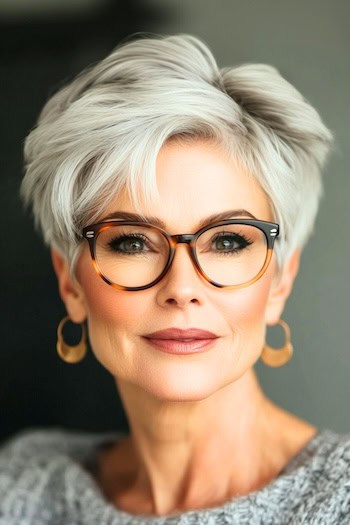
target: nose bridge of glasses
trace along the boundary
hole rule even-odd
[[[190,257],[195,264],[196,267],[196,262],[193,258],[192,253],[192,248],[191,244],[194,239],[196,236],[193,234],[187,233],[183,233],[185,234],[175,235],[171,235],[170,238],[170,244],[175,256],[177,244],[186,244],[185,248],[188,252],[190,256]]]
[[[190,244],[193,239],[194,239],[195,235],[191,234],[178,234],[180,235],[175,235],[171,236],[171,239],[174,247],[176,244],[183,243]]]

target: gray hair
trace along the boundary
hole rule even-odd
[[[175,138],[203,138],[219,142],[256,178],[267,195],[276,221],[280,224],[281,235],[276,244],[276,255],[280,269],[296,247],[303,247],[312,233],[322,191],[321,170],[332,142],[332,134],[324,125],[318,113],[292,85],[284,79],[273,66],[262,64],[248,64],[220,69],[207,46],[195,36],[182,35],[141,38],[120,45],[101,61],[85,70],[48,100],[40,115],[36,126],[26,138],[24,151],[26,171],[21,187],[21,195],[25,203],[32,206],[36,225],[40,229],[47,244],[55,247],[68,259],[72,272],[82,244],[81,228],[97,220],[120,190],[126,189],[137,208],[141,197],[148,203],[158,196],[155,175],[155,162],[160,149],[167,140]]]

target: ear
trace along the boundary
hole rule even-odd
[[[299,268],[301,249],[299,246],[293,253],[273,281],[270,291],[266,309],[266,324],[273,325],[278,322],[283,312],[286,301],[292,290],[293,284]]]
[[[54,270],[57,276],[60,296],[64,303],[65,303],[66,309],[72,321],[76,323],[82,323],[86,318],[86,309],[83,291],[76,279],[73,278],[70,271],[69,265],[65,257],[60,252],[53,248],[51,248],[51,257]]]

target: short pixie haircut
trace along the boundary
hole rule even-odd
[[[32,206],[36,224],[42,232],[45,242],[59,250],[67,259],[73,273],[83,240],[81,233],[84,226],[98,221],[120,190],[126,189],[136,208],[142,201],[149,203],[158,196],[155,174],[155,164],[160,148],[170,139],[190,140],[205,139],[219,144],[255,177],[266,193],[275,221],[279,223],[281,234],[276,245],[276,255],[279,268],[286,262],[295,248],[304,246],[312,232],[322,191],[321,169],[332,144],[332,134],[324,125],[318,113],[292,85],[284,79],[273,66],[262,64],[244,64],[237,67],[219,68],[211,52],[202,41],[191,35],[182,34],[171,36],[138,37],[120,45],[101,61],[85,70],[51,97],[43,108],[36,126],[26,138],[24,151],[26,172],[21,187],[21,195],[25,203]]]

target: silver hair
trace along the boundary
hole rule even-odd
[[[126,189],[136,207],[141,199],[149,203],[158,196],[155,174],[155,162],[160,149],[167,140],[176,138],[213,140],[221,144],[256,178],[267,194],[276,222],[280,223],[281,235],[276,244],[276,256],[280,269],[296,247],[303,247],[313,231],[315,219],[323,189],[321,171],[332,143],[332,134],[323,123],[317,111],[305,99],[274,67],[264,64],[244,64],[237,67],[219,68],[211,52],[202,41],[191,35],[182,34],[171,36],[156,36],[132,40],[117,47],[103,60],[85,70],[48,100],[40,115],[36,126],[26,138],[24,152],[26,172],[21,187],[21,195],[25,203],[32,206],[36,225],[42,232],[45,242],[59,250],[70,262],[72,273],[82,245],[81,231],[83,226],[98,220],[120,190]]]

